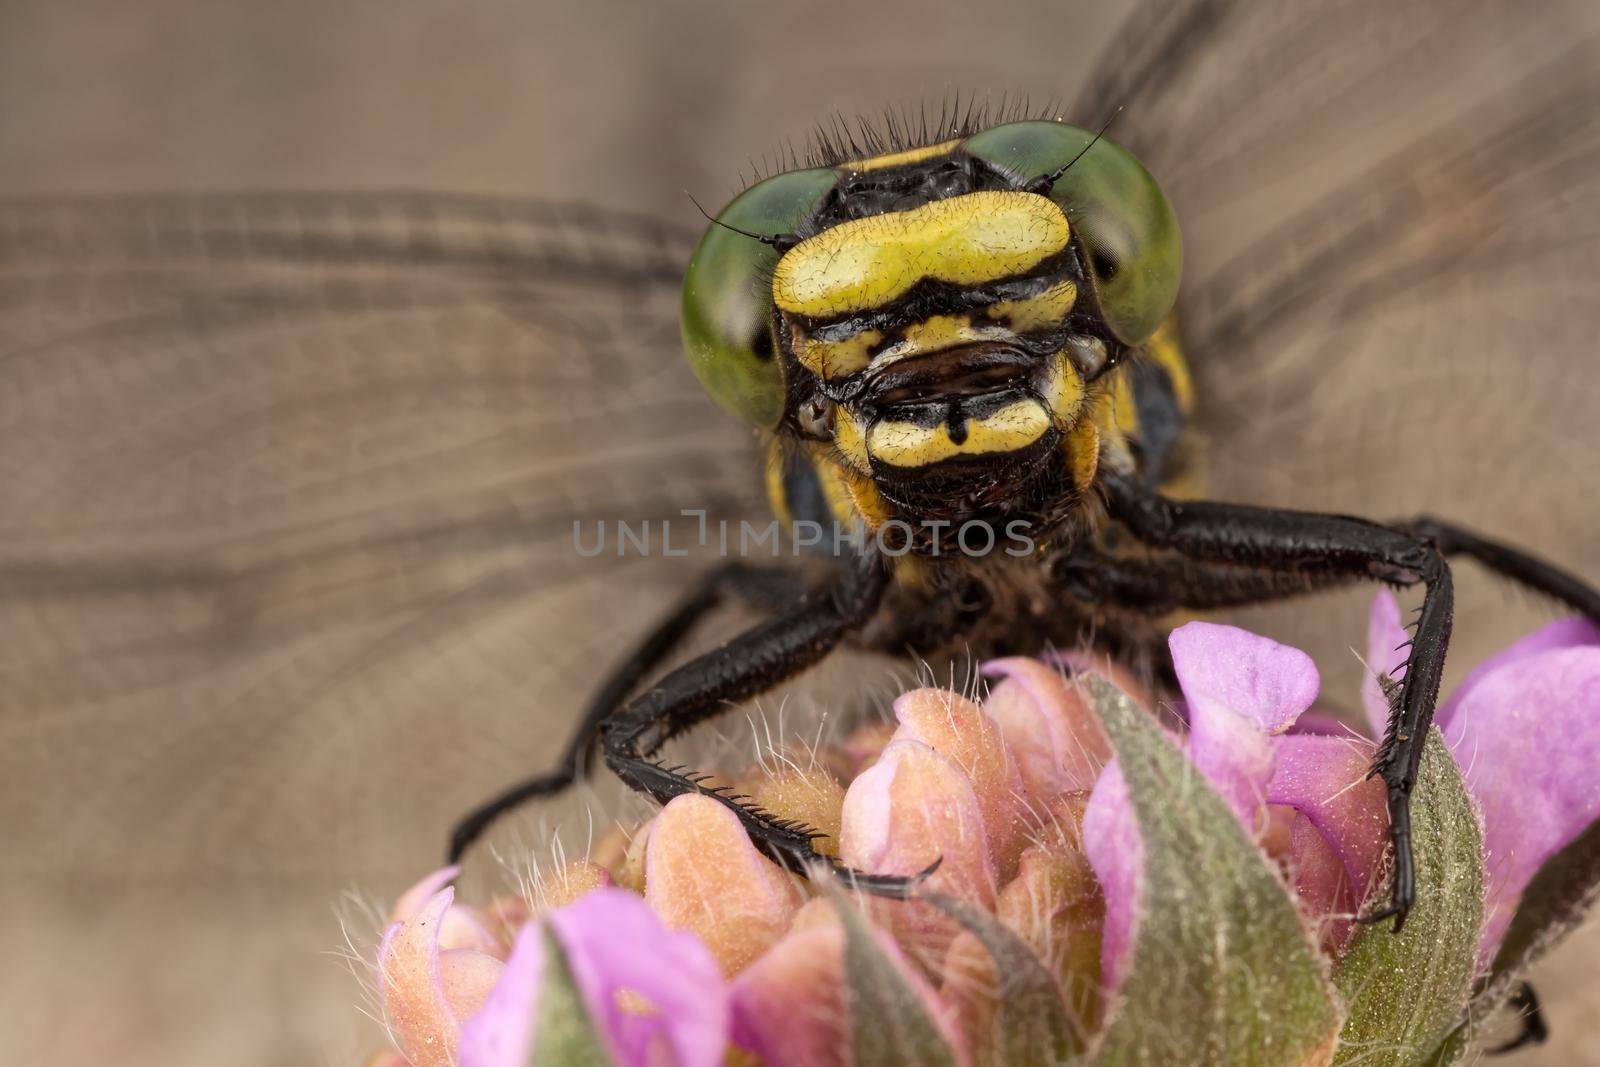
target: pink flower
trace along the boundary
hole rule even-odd
[[[1298,836],[1302,864],[1323,860],[1324,843],[1309,833],[1328,820],[1317,802],[1338,795],[1355,797],[1364,812],[1371,803],[1371,790],[1341,794],[1346,782],[1324,793],[1306,785],[1300,754],[1310,754],[1304,742],[1326,742],[1344,752],[1344,742],[1332,738],[1284,736],[1316,698],[1320,681],[1315,665],[1303,652],[1236,628],[1206,623],[1190,623],[1173,631],[1168,642],[1190,721],[1185,747],[1196,768],[1224,798],[1249,833],[1260,841],[1269,829],[1269,803],[1312,808],[1318,814]],[[1097,782],[1084,818],[1085,848],[1106,895],[1106,915],[1102,954],[1106,986],[1115,989],[1124,973],[1143,904],[1143,850],[1122,774],[1113,762]],[[1329,892],[1327,899],[1342,902],[1346,897]]]
[[[1568,619],[1550,624],[1475,667],[1437,711],[1436,720],[1482,813],[1487,877],[1486,920],[1480,944],[1480,963],[1487,964],[1499,946],[1526,886],[1541,866],[1600,816],[1600,646],[1600,628],[1583,619]],[[1369,666],[1399,678],[1407,639],[1394,598],[1385,591],[1374,600],[1369,623]],[[1369,723],[1379,736],[1387,717],[1387,705],[1374,684],[1363,690]]]
[[[1133,954],[1195,897],[1154,899],[1185,864],[1146,849],[1142,825],[1159,841],[1204,841],[1211,854],[1224,847],[1255,893],[1269,894],[1303,994],[1318,997],[1353,951],[1354,917],[1380,886],[1388,844],[1384,784],[1368,776],[1375,744],[1312,708],[1320,683],[1316,667],[1303,652],[1233,627],[1191,622],[1169,637],[1184,723],[1163,737],[1137,714],[1153,704],[1136,693],[1131,706],[1076,678],[1093,672],[1131,689],[1125,672],[1082,655],[1060,657],[1075,676],[1036,659],[1006,658],[983,666],[995,685],[983,703],[940,689],[915,689],[893,701],[894,723],[869,723],[807,757],[786,753],[723,779],[742,804],[813,831],[816,850],[864,873],[914,875],[938,865],[919,891],[940,899],[850,899],[819,870],[809,882],[784,871],[754,847],[739,816],[712,795],[680,795],[644,826],[610,832],[593,859],[565,865],[530,894],[475,909],[455,901],[452,868],[434,873],[400,898],[379,956],[382,992],[396,1041],[410,1066],[508,1067],[538,1057],[580,1055],[626,1067],[694,1067],[759,1059],[767,1067],[855,1067],[860,1049],[875,1048],[868,1064],[927,1059],[963,1067],[1009,1064],[1018,1054],[1005,1035],[1023,1024],[1061,1059],[1127,1030],[1135,992]],[[1439,725],[1464,774],[1454,778],[1456,825],[1471,827],[1460,780],[1482,809],[1489,900],[1477,957],[1488,964],[1535,872],[1599,816],[1600,628],[1569,621],[1544,629],[1478,667],[1440,709]],[[1382,595],[1373,606],[1368,663],[1397,676],[1404,639],[1393,598]],[[1333,994],[1284,1045],[1323,1063],[1339,1043],[1339,1000]],[[1465,987],[1474,928],[1464,924],[1453,956]],[[1388,712],[1375,677],[1363,689],[1375,731]],[[1202,984],[1215,978],[1216,944],[1196,972],[1162,979]],[[1149,1000],[1134,1030],[1164,1025]],[[1019,1020],[1009,997],[1053,1018]],[[1443,1032],[1396,1033],[1395,1041],[1440,1040]],[[1186,813],[1186,821],[1152,822],[1151,810]],[[1110,757],[1114,724],[1128,772]]]
[[[601,888],[523,928],[499,983],[461,1032],[460,1067],[521,1067],[531,1061],[540,1035],[540,1005],[555,966],[567,968],[594,1030],[618,1067],[718,1067],[723,1061],[728,1023],[727,991],[715,959],[694,934],[669,932],[640,897],[621,889]],[[549,948],[555,945],[565,959],[551,960]]]

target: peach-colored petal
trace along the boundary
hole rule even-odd
[[[842,781],[851,781],[865,769],[875,763],[894,735],[896,724],[884,721],[872,721],[856,728],[835,751],[841,765],[838,774]]]
[[[440,983],[451,1012],[458,1021],[464,1021],[476,1012],[498,980],[504,968],[503,960],[483,952],[471,949],[453,949],[439,953]]]
[[[647,855],[649,839],[658,821],[653,818],[637,828],[620,862],[611,872],[616,885],[641,894],[645,892],[647,868]]]
[[[639,826],[624,823],[615,826],[604,833],[592,847],[589,860],[613,873],[622,863],[633,840],[637,835]]]
[[[962,930],[951,943],[937,976],[941,981],[940,996],[950,1008],[961,1032],[966,1036],[973,1067],[1002,1067],[995,1062],[995,1043],[987,1037],[993,1034],[999,1005],[998,991],[1000,982],[992,959],[980,940],[969,931]]]
[[[999,726],[978,705],[949,689],[923,688],[901,694],[893,704],[900,725],[894,739],[919,741],[954,761],[966,772],[979,804],[996,868],[1003,879],[1013,874],[1027,834],[1021,776]]]
[[[1098,675],[1124,694],[1145,711],[1152,712],[1157,703],[1149,686],[1106,652],[1088,649],[1053,652],[1043,658],[1047,665],[1063,668],[1071,675],[1090,673]]]
[[[379,953],[379,975],[387,1016],[400,1045],[413,1067],[447,1067],[452,1063],[459,1038],[461,1020],[480,1005],[503,964],[491,956],[471,949],[439,950],[444,917],[453,905],[454,888],[445,886],[420,906],[410,918],[394,923],[386,933]]]
[[[966,775],[955,762],[917,741],[904,740],[890,743],[877,763],[857,777],[846,792],[841,835],[841,859],[847,866],[873,874],[910,875],[919,873],[938,860],[941,864],[926,884],[931,888],[992,911],[997,881],[978,800]],[[878,902],[883,906],[875,910],[890,926],[903,945],[924,959],[941,960],[958,929],[952,920],[930,904]]]
[[[519,894],[505,894],[497,897],[480,910],[484,921],[500,946],[500,950],[494,954],[502,960],[508,958],[512,946],[520,929],[533,916],[533,910],[528,901]]]
[[[668,927],[692,931],[707,944],[726,976],[735,975],[782,936],[800,905],[800,895],[791,878],[755,850],[736,815],[720,802],[698,793],[673,798],[656,819],[647,848],[646,898]]]
[[[546,872],[534,884],[533,896],[541,910],[550,910],[571,904],[592,890],[614,885],[609,871],[599,865],[587,860],[575,860]]]
[[[1038,808],[1063,791],[1090,789],[1109,756],[1109,743],[1085,696],[1056,668],[1032,659],[1017,657],[987,662],[982,669],[986,676],[1002,678],[984,703],[984,711],[996,722],[1017,763],[1023,785]]]
[[[824,855],[837,857],[844,790],[835,777],[822,768],[781,761],[775,770],[740,779],[735,790],[746,794],[752,804],[782,819],[798,822],[827,836],[813,840],[813,849]]]
[[[401,894],[391,909],[388,919],[389,923],[408,921],[419,913],[443,889],[450,885],[460,872],[460,866],[453,865],[431,872]]]
[[[1104,906],[1094,875],[1082,853],[1035,845],[1022,853],[1018,875],[1000,891],[995,916],[1021,939],[1057,981],[1070,1018],[1083,1038],[1094,1032],[1100,1013],[1100,953]],[[942,970],[942,996],[959,1014],[964,1032],[970,1035],[990,1033],[998,1007],[999,978],[987,950],[972,933],[964,931],[952,942]],[[994,1054],[993,1042],[975,1039],[970,1043],[975,1065],[986,1067]]]
[[[816,897],[805,902],[795,915],[790,927],[791,932],[818,926],[838,922],[837,907],[832,900],[824,897]]]
[[[831,919],[818,918],[803,929],[793,931],[755,962],[732,984],[733,1038],[736,1044],[759,1055],[763,1067],[844,1067],[853,1061],[844,966],[845,933],[831,902],[827,905]],[[903,979],[918,995],[928,1016],[959,1056],[963,1043],[950,1009],[902,955],[896,945],[878,929],[871,930],[882,950],[897,965]]]
[[[495,933],[491,923],[473,909],[454,903],[443,915],[438,940],[441,951],[459,948],[473,949],[503,958],[507,947]],[[449,866],[430,873],[400,896],[389,914],[390,923],[411,919],[442,889],[451,883],[460,873],[459,866]]]
[[[1059,981],[1071,1017],[1085,1035],[1093,1031],[1099,1012],[1101,936],[1105,910],[1104,901],[1087,857],[1080,852],[1036,846],[1024,852],[1017,877],[1001,891],[996,916],[1028,943]]]

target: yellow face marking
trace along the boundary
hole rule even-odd
[[[1077,288],[1074,282],[1065,280],[1035,296],[998,302],[985,308],[985,315],[990,319],[1004,322],[1015,333],[1024,333],[1059,325],[1066,319],[1075,304]]]
[[[1100,443],[1101,466],[1123,473],[1131,472],[1134,466],[1132,454],[1119,422],[1117,382],[1124,377],[1119,369],[1110,388],[1094,393],[1086,418],[1095,423]],[[1131,390],[1127,394],[1131,400]]]
[[[1067,457],[1070,476],[1076,488],[1082,493],[1092,485],[1098,468],[1100,447],[1100,434],[1093,419],[1081,419],[1063,439],[1062,447]]]
[[[888,504],[869,477],[839,465],[836,459],[826,453],[825,446],[819,445],[814,447],[812,454],[814,466],[831,513],[838,523],[848,525],[859,518],[869,529],[878,529],[891,518]]]
[[[990,326],[973,326],[967,316],[933,316],[928,319],[911,325],[904,330],[901,340],[878,353],[871,361],[871,367],[876,370],[910,357],[943,350],[958,345],[986,341],[1015,341],[1015,334],[1006,328]]]
[[[765,451],[764,464],[764,484],[770,506],[780,524],[786,527],[793,525],[793,518],[784,484],[784,461],[781,443],[777,437],[773,437],[769,442]]]
[[[880,330],[866,330],[839,341],[820,341],[811,339],[797,328],[793,332],[796,357],[802,365],[824,379],[843,377],[865,369],[871,359],[871,350],[883,341],[884,335]]]
[[[863,427],[857,417],[845,405],[839,405],[835,411],[834,442],[839,451],[850,465],[863,472],[869,469],[867,445]]]
[[[935,144],[850,162],[841,165],[838,169],[850,173],[862,173],[915,163],[947,153],[961,142],[958,138]]]
[[[1139,430],[1139,419],[1136,400],[1130,377],[1119,368],[1109,376],[1107,397],[1109,401],[1112,420],[1121,434],[1137,438]]]
[[[874,425],[867,438],[867,448],[873,458],[893,466],[906,467],[925,466],[955,457],[1014,451],[1037,441],[1052,427],[1051,415],[1036,399],[1025,398],[1004,406],[985,418],[966,420],[966,438],[959,444],[952,439],[945,422],[926,428],[908,422],[884,421]]]
[[[1076,419],[1084,397],[1084,385],[1076,370],[1063,352],[1058,352],[1051,359],[1048,373],[1043,383],[1042,392],[1053,422],[1057,429],[1065,431]]]
[[[849,221],[803,241],[781,257],[773,277],[774,301],[780,310],[815,318],[829,318],[881,307],[902,296],[922,279],[934,279],[955,285],[973,286],[1024,273],[1067,247],[1071,231],[1063,210],[1044,196],[1016,191],[981,191],[929,203],[910,210]]]

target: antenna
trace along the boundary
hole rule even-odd
[[[1033,180],[1025,187],[1026,191],[1048,196],[1056,182],[1094,147],[1123,111],[1123,106],[1119,105],[1112,114],[1099,128],[1092,139],[1070,160],[1058,169]]]
[[[744,230],[726,223],[710,215],[690,192],[684,191],[699,212],[712,224],[774,248],[778,252],[786,252],[799,243],[799,238],[790,232],[776,235],[763,235]]]

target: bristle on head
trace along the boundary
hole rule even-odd
[[[880,155],[902,152],[968,136],[999,124],[1032,119],[1060,120],[1060,103],[1053,100],[1039,107],[1027,96],[979,97],[977,93],[965,94],[957,91],[946,96],[933,111],[927,101],[890,106],[877,116],[857,115],[853,119],[838,111],[820,121],[806,137],[803,150],[788,141],[758,163],[752,159],[752,172],[746,180],[750,185],[785,170],[835,166]]]

